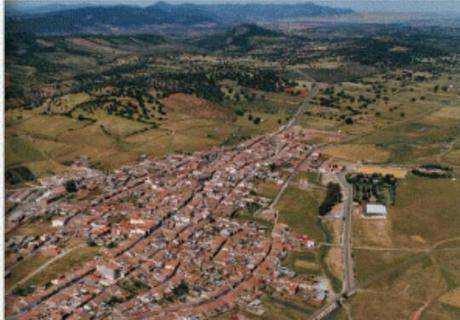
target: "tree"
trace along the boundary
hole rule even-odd
[[[342,201],[342,199],[341,188],[339,184],[330,182],[327,186],[326,196],[324,200],[318,209],[319,214],[323,216],[324,215],[328,213],[336,204]]]
[[[73,193],[77,191],[78,189],[76,184],[74,180],[68,180],[65,184],[65,188],[68,193]]]

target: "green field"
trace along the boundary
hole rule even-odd
[[[11,270],[11,275],[6,279],[5,286],[7,290],[12,287],[21,280],[29,274],[41,266],[48,261],[51,257],[36,256],[32,256],[20,262],[14,266]]]
[[[70,119],[66,117],[37,115],[33,111],[25,114],[22,121],[12,121],[7,127],[6,134],[8,142],[6,149],[6,168],[25,165],[38,177],[61,172],[66,169],[63,163],[71,162],[82,156],[88,156],[95,165],[104,169],[111,169],[116,168],[125,163],[136,160],[140,154],[156,157],[171,153],[187,153],[207,149],[224,144],[234,135],[242,137],[230,143],[238,143],[241,138],[245,139],[256,135],[271,131],[279,125],[276,116],[271,115],[263,116],[265,120],[261,124],[257,125],[242,117],[235,121],[220,122],[185,116],[171,114],[171,118],[157,129],[153,129],[149,126],[132,120],[97,113],[91,116],[98,121],[93,124],[86,124],[74,119]],[[53,126],[45,125],[48,121],[53,121]]]
[[[58,278],[63,275],[70,270],[73,270],[83,265],[87,262],[91,260],[96,256],[98,252],[98,248],[83,247],[74,249],[71,253],[64,256],[53,262],[43,270],[31,278],[24,284],[25,286],[29,285],[42,286],[46,284],[52,280]]]
[[[305,191],[300,189],[290,184],[282,196],[277,206],[279,213],[279,222],[287,224],[293,232],[307,235],[317,242],[322,242],[331,243],[335,240],[331,233],[331,228],[327,222],[320,220],[318,213],[318,207],[325,195],[325,190],[316,188]],[[314,253],[315,258],[313,262],[308,260],[312,258],[312,253],[295,253],[289,257],[286,263],[300,273],[315,275],[324,274],[329,278],[334,291],[339,292],[342,286],[341,280],[332,271],[327,259],[329,249],[323,246]],[[308,174],[312,180],[318,179],[318,175],[314,174]]]
[[[318,207],[322,198],[324,197],[324,192],[318,190],[310,191],[305,191],[293,186],[288,186],[281,198],[277,206],[279,213],[279,222],[287,224],[295,232],[307,235],[317,241],[325,241],[326,236],[320,221],[318,217]]]

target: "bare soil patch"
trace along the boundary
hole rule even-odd
[[[214,119],[223,121],[227,120],[231,117],[230,113],[225,110],[217,105],[211,102],[201,98],[192,95],[181,93],[173,94],[162,100],[166,107],[180,113],[182,113],[196,117],[208,119]]]
[[[361,173],[368,174],[373,174],[375,173],[384,175],[389,174],[394,176],[399,179],[404,178],[406,177],[408,170],[403,168],[393,167],[372,166],[368,166],[364,165],[365,166],[360,166],[357,171]]]

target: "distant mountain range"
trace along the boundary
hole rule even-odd
[[[218,4],[214,5],[182,4],[174,5],[163,2],[159,2],[150,6],[144,7],[126,5],[108,6],[99,6],[89,5],[78,8],[70,8],[65,5],[51,5],[43,7],[37,7],[33,10],[12,13],[8,14],[6,30],[10,32],[32,32],[40,34],[61,34],[95,32],[110,32],[124,28],[131,28],[169,24],[186,25],[211,24],[232,24],[259,21],[274,21],[284,19],[293,19],[305,17],[341,15],[354,13],[351,9],[341,9],[317,5],[313,3],[285,4]]]
[[[200,6],[203,10],[212,14],[222,21],[239,23],[243,22],[262,21],[266,20],[271,21],[285,19],[290,19],[306,17],[321,16],[328,16],[350,14],[354,13],[354,11],[350,9],[333,8],[328,6],[323,6],[315,4],[311,2],[304,2],[306,3],[290,4],[259,4],[255,3],[243,4],[230,4],[208,5]]]
[[[14,2],[15,3],[8,2],[7,1],[5,5],[6,9],[6,17],[28,15],[43,14],[60,11],[77,9],[86,7],[97,6],[91,3],[85,2],[75,4],[64,4],[58,3],[43,5],[36,5],[32,6]]]

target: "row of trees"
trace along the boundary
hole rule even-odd
[[[452,178],[453,176],[453,168],[451,167],[441,165],[437,164],[427,164],[423,165],[418,168],[411,170],[414,175],[431,178]]]

